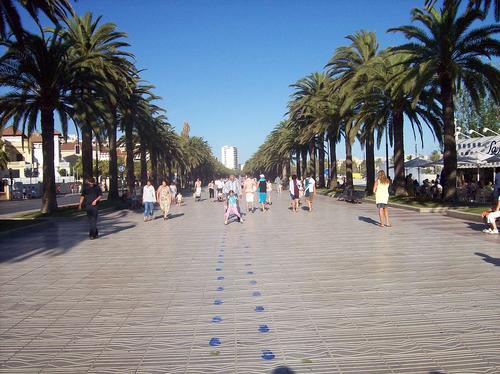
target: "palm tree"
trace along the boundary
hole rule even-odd
[[[344,97],[342,112],[352,110],[362,104],[366,93],[366,85],[370,78],[366,71],[366,66],[370,64],[376,57],[378,52],[378,44],[375,33],[362,30],[352,35],[345,37],[352,42],[349,46],[338,48],[333,56],[326,66],[328,74],[334,81],[334,89],[339,90]],[[365,123],[365,135],[363,138],[366,151],[367,189],[368,195],[372,192],[375,179],[374,134],[373,129],[374,123]]]
[[[423,140],[423,122],[427,125],[439,141],[441,137],[441,128],[439,120],[439,109],[434,99],[435,95],[427,90],[422,92],[416,100],[411,90],[413,82],[407,75],[407,67],[405,57],[401,54],[394,54],[383,50],[379,55],[363,68],[365,74],[369,78],[364,86],[365,90],[361,97],[354,99],[362,101],[356,116],[358,121],[370,124],[370,128],[364,130],[372,131],[377,129],[377,147],[380,147],[383,133],[388,132],[390,141],[394,144],[394,187],[397,195],[406,195],[404,160],[404,116],[409,119],[414,135],[418,134]]]
[[[17,0],[17,3],[24,8],[39,26],[40,22],[38,16],[39,11],[41,11],[56,25],[60,19],[65,19],[68,14],[75,14],[68,0]],[[22,25],[21,18],[15,5],[13,0],[2,0],[0,3],[0,38],[7,39],[8,29],[13,33],[18,41],[22,42],[23,38],[24,30]]]
[[[43,162],[43,180],[42,213],[50,213],[57,209],[54,162],[54,112],[58,112],[63,134],[67,132],[68,117],[73,114],[71,91],[75,77],[75,72],[83,72],[77,68],[76,62],[68,57],[69,44],[62,38],[57,29],[48,39],[32,34],[26,34],[23,43],[17,42],[5,41],[0,44],[8,49],[0,60],[0,86],[10,87],[10,91],[0,97],[0,128],[5,126],[7,121],[12,120],[15,130],[21,125],[24,133],[31,134],[36,128],[39,113],[41,118]]]
[[[103,117],[107,121],[100,121],[101,126],[107,127],[109,131],[110,147],[113,151],[110,157],[110,175],[113,186],[111,196],[117,195],[116,134],[117,127],[116,108],[112,106],[117,100],[116,96],[118,91],[123,89],[124,83],[131,73],[131,65],[126,58],[134,57],[129,53],[122,50],[130,45],[122,40],[128,36],[124,33],[116,31],[116,25],[112,23],[107,23],[99,25],[101,17],[94,19],[92,13],[87,13],[83,16],[76,16],[68,21],[68,26],[64,33],[64,37],[71,45],[70,52],[73,58],[81,60],[81,67],[90,70],[99,78],[98,87],[93,81],[94,87],[89,87],[89,81],[81,81],[75,89],[76,101],[76,122],[82,132],[82,150],[83,178],[88,178],[92,176],[92,135],[101,132],[97,125],[99,122],[97,117]],[[109,104],[103,106],[103,101]]]
[[[393,48],[393,52],[405,53],[410,69],[410,78],[415,81],[416,98],[428,86],[434,87],[439,93],[442,111],[444,142],[443,195],[444,200],[455,200],[456,191],[457,161],[454,116],[454,96],[460,86],[467,90],[475,104],[479,102],[478,97],[488,90],[496,102],[500,102],[500,70],[480,59],[500,56],[500,42],[493,36],[500,32],[500,25],[490,25],[471,28],[474,21],[483,19],[483,12],[476,7],[468,7],[459,15],[460,0],[447,0],[444,6],[439,12],[433,8],[429,9],[413,9],[411,21],[420,23],[422,27],[411,25],[390,29],[391,32],[401,32],[412,42]]]
[[[469,0],[468,7],[474,7],[478,9],[483,9],[483,17],[485,17],[494,2],[494,12],[495,20],[498,22],[500,18],[500,0]],[[430,10],[437,2],[437,0],[425,0],[425,7]],[[449,0],[445,0],[445,7],[447,6],[446,2]]]

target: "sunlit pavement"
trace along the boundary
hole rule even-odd
[[[481,225],[436,215],[390,209],[394,228],[376,227],[377,213],[373,204],[353,205],[318,196],[312,213],[302,210],[296,214],[288,210],[288,193],[283,193],[265,214],[259,211],[246,215],[244,224],[223,225],[223,205],[205,200],[197,204],[188,198],[186,206],[173,208],[171,220],[158,219],[144,224],[141,213],[122,211],[101,216],[99,240],[88,241],[85,220],[68,220],[35,231],[0,237],[0,373],[270,373],[279,366],[302,373],[500,373],[500,237],[480,233]]]

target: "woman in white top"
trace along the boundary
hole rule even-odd
[[[308,205],[309,211],[310,213],[312,210],[312,205],[314,198],[316,194],[316,184],[315,180],[312,175],[310,177],[305,179],[305,193],[304,191],[306,201]]]
[[[375,194],[376,200],[376,204],[379,211],[379,216],[380,220],[379,227],[392,227],[389,221],[388,208],[389,190],[390,182],[386,175],[384,171],[380,170],[377,174],[377,177],[374,186],[373,191]],[[385,225],[383,224],[385,220]]]
[[[150,180],[148,180],[146,185],[143,188],[143,193],[142,197],[144,208],[144,220],[145,222],[153,219],[153,216],[154,204],[156,201],[156,196],[155,189],[152,185]]]

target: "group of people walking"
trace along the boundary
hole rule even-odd
[[[156,191],[150,179],[143,188],[142,200],[144,207],[144,220],[145,222],[153,220],[154,204],[158,203],[162,212],[164,221],[168,219],[171,204],[174,203],[178,206],[180,206],[182,202],[182,194],[178,191],[175,183],[170,183],[168,179],[164,179]]]

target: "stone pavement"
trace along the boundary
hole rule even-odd
[[[141,214],[123,211],[105,215],[100,222],[101,239],[86,241],[86,222],[81,220],[56,223],[43,230],[0,237],[0,373],[286,373],[285,367],[297,373],[500,373],[500,237],[479,233],[483,226],[442,216],[390,209],[394,228],[376,227],[377,212],[372,204],[352,205],[319,196],[313,213],[288,211],[288,194],[277,197],[269,212],[249,214],[244,224],[223,225],[223,204],[188,199],[186,206],[172,209],[173,219],[143,223]]]

